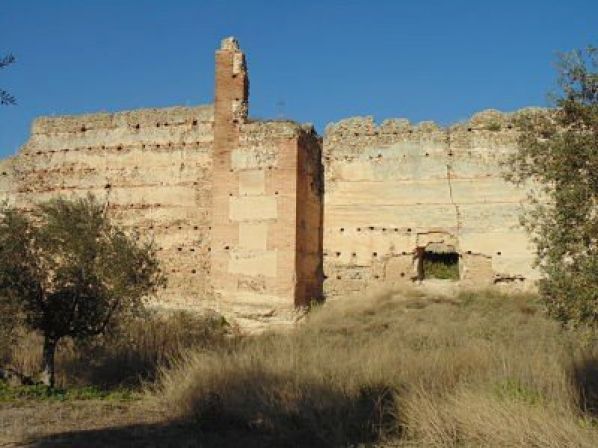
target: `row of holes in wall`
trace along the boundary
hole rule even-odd
[[[354,157],[337,157],[333,158],[330,156],[326,156],[325,159],[327,161],[333,160],[336,161],[352,161]],[[385,157],[381,154],[376,155],[378,156],[368,156],[369,161],[370,160],[380,160],[384,158]],[[430,156],[429,152],[425,152],[425,157],[429,157]],[[453,152],[448,152],[447,155],[449,156],[453,156]],[[402,158],[406,158],[407,156],[408,155],[404,154],[403,153]],[[469,155],[472,155],[471,151],[469,151]],[[393,157],[391,158],[395,158],[397,157]]]
[[[168,230],[171,226],[165,225],[167,226],[159,226],[151,225],[146,228],[149,230],[159,229],[157,228]],[[175,228],[179,230],[182,230],[184,226],[172,226],[172,228]],[[191,227],[194,230],[199,230],[200,226],[195,225]],[[177,252],[181,252],[183,251],[183,247],[177,247]],[[196,249],[192,247],[193,248],[189,248],[190,253],[191,252],[195,252]],[[206,247],[207,252],[211,252],[211,247]],[[136,230],[139,229],[135,226],[131,227],[132,230]],[[162,247],[160,247],[156,250],[161,251],[165,249]],[[210,230],[213,228],[209,225],[206,229]],[[191,272],[195,273],[195,269]]]
[[[206,142],[180,142],[174,143],[170,142],[164,145],[160,144],[135,144],[111,146],[89,147],[65,148],[56,150],[52,150],[31,152],[25,152],[21,154],[27,156],[50,154],[62,152],[90,151],[96,149],[121,151],[126,148],[131,149],[138,147],[142,149],[153,148],[158,149],[162,147],[172,148],[173,145],[185,147],[188,145],[191,146],[195,145],[197,147]],[[349,161],[348,157],[337,157],[333,158],[330,156],[325,156],[326,161],[334,160],[337,161]],[[369,156],[369,160],[379,159],[383,159],[384,157],[381,153],[376,156]],[[429,152],[424,153],[425,158],[430,156]],[[448,152],[447,156],[453,156],[454,152]],[[472,155],[472,151],[468,151],[468,155]],[[403,154],[402,157],[406,158],[407,154]],[[352,156],[349,160],[353,160]],[[273,167],[269,167],[270,170]]]
[[[275,166],[271,166],[263,167],[259,166],[254,168],[253,167],[248,169],[252,171],[258,170],[257,171],[277,169],[276,168]],[[238,169],[236,170],[231,168],[231,169],[228,171],[232,173],[236,171],[245,171],[242,169]]]
[[[120,209],[118,210],[126,209],[145,210],[155,208],[161,208],[162,204],[158,203],[150,204],[131,204],[125,205],[110,203],[107,205],[107,209]],[[53,188],[42,189],[24,188],[19,190],[20,193],[26,192],[37,193],[55,191],[58,190]],[[33,209],[20,208],[21,210],[26,211],[33,211]],[[61,190],[75,190],[75,188],[64,188]],[[171,208],[171,206],[163,206],[166,208]],[[172,206],[172,208],[176,208],[176,206]]]
[[[394,228],[378,227],[371,226],[367,227],[363,227],[365,228],[359,227],[355,228],[356,232],[360,232],[363,230],[368,230],[372,231],[377,230],[381,230],[382,232],[386,232],[386,231],[398,233],[401,230],[398,228]],[[404,230],[408,233],[412,233],[412,228],[407,228]],[[339,230],[341,233],[345,233],[345,228],[340,227]],[[468,255],[469,254],[473,253],[471,251],[467,251]],[[497,252],[497,255],[501,255],[501,252]]]
[[[413,252],[407,252],[403,251],[400,255],[412,255],[415,253]],[[338,251],[332,253],[337,257],[340,257],[342,254],[342,252]],[[379,253],[374,251],[370,254],[374,257],[377,257]],[[502,255],[502,251],[497,251],[495,255],[500,256]],[[470,255],[474,253],[470,250],[464,252],[469,255]],[[357,252],[352,252],[351,255],[353,257],[357,257]],[[330,256],[329,252],[324,252],[323,255],[326,256]],[[461,256],[461,254],[458,255]]]
[[[338,157],[326,156],[324,157],[325,161],[331,161],[349,162],[354,161],[356,157],[352,155],[346,155],[344,156],[336,156]],[[379,154],[376,156],[368,156],[369,160],[380,160],[384,158],[383,154]],[[445,154],[451,157],[456,153],[450,151]],[[474,153],[470,150],[468,150],[466,154],[470,156]],[[430,156],[430,152],[425,152],[424,154],[425,158]],[[402,154],[401,157],[406,158],[409,156],[406,154]],[[397,157],[390,156],[390,159],[396,159]]]
[[[140,144],[134,144],[110,146],[103,145],[96,147],[89,146],[85,147],[66,148],[53,150],[30,152],[23,152],[22,155],[29,156],[49,154],[74,151],[75,152],[88,150],[87,151],[102,149],[100,150],[111,150],[122,151],[123,149],[127,149],[142,148],[140,149],[153,148],[158,149],[162,147],[172,148],[173,146],[190,147],[199,147],[204,144],[208,144],[211,142],[201,142],[169,142],[165,144],[148,144],[144,143]]]
[[[115,173],[114,175],[120,177],[122,174],[122,168],[117,168],[111,167],[107,169],[100,169],[89,167],[82,168],[68,167],[59,167],[61,168],[23,170],[19,173],[23,176],[33,176],[37,175],[40,176],[48,174],[55,175],[65,175],[70,173],[85,174],[87,175],[92,174],[98,174],[107,171]],[[184,162],[174,162],[167,166],[176,168],[180,171],[184,170],[186,166]],[[186,165],[193,170],[208,172],[207,167],[198,167],[191,165]],[[130,168],[134,171],[139,169],[138,164]],[[7,172],[2,172],[2,175],[7,175]],[[198,181],[194,181],[193,184],[197,185]]]
[[[390,231],[399,232],[401,228],[391,228],[381,227],[370,226],[366,227],[358,227],[354,229],[358,232],[360,232],[363,230],[368,230],[372,231],[376,230],[380,230],[383,232]],[[342,227],[338,229],[341,233],[345,233],[345,229],[346,228]],[[412,232],[412,228],[408,228],[407,227],[406,232]]]
[[[415,253],[413,252],[407,252],[403,251],[400,255],[412,255]],[[342,252],[338,251],[333,253],[336,257],[340,257],[342,254]],[[375,251],[370,254],[374,257],[377,257],[379,254]],[[352,252],[351,255],[353,257],[357,257],[358,253],[356,252]],[[230,250],[230,246],[225,244],[224,249],[225,250]],[[502,251],[497,251],[496,253],[497,257],[502,255]],[[469,250],[465,252],[467,253],[466,254],[470,255],[474,253],[470,250]],[[325,252],[324,251],[323,256],[329,256],[329,252]],[[208,248],[208,251],[211,251],[211,248]],[[180,247],[178,251],[182,250]],[[460,253],[459,256],[463,256]]]
[[[65,190],[69,191],[80,190],[89,190],[85,187],[67,186],[64,184],[52,187],[40,188],[35,188],[29,187],[18,191],[23,192],[33,192],[37,193],[48,192],[59,190]],[[191,182],[181,182],[168,184],[164,182],[142,185],[142,187],[153,187],[174,186],[183,187],[192,185],[197,187],[201,184],[204,189],[210,185],[205,182],[201,183],[196,181]],[[159,202],[154,204],[124,204],[119,208],[150,208],[154,207],[159,208],[162,206]],[[104,185],[104,190],[118,189],[116,188],[127,189],[135,188],[139,186],[122,185],[120,186],[115,186],[109,183],[108,183]],[[37,178],[42,179],[43,177],[40,173]],[[273,195],[278,195],[279,191],[275,191]],[[253,195],[243,194],[244,197]],[[233,197],[233,193],[229,193],[229,196]],[[108,208],[114,208],[113,205]],[[200,189],[195,192],[202,190]]]
[[[399,135],[407,133],[408,134],[412,134],[415,132],[412,128],[405,131],[383,132],[372,130],[365,132],[360,132],[342,131],[335,135],[351,135],[355,137],[363,136],[368,137],[383,135]],[[493,131],[485,127],[468,127],[466,132],[481,131]],[[509,124],[504,127],[509,130],[513,129],[513,125]],[[447,133],[447,130],[438,129],[436,132],[441,133]],[[423,133],[429,134],[429,131],[423,131]]]
[[[160,182],[160,185],[154,184],[147,184],[141,186],[143,187],[148,187],[167,186],[165,185],[172,186],[183,186],[191,184],[194,186],[197,186],[201,183],[197,181],[192,181],[194,182],[182,182],[166,184],[165,182]],[[120,188],[129,189],[137,187],[138,186],[130,186],[126,185],[120,186],[116,186],[116,187],[109,183],[108,183],[103,187],[106,189],[116,188]],[[134,168],[137,169],[137,167]]]
[[[178,247],[176,248],[177,252],[181,252],[185,249],[182,247]],[[188,249],[191,252],[195,252],[196,250],[197,249],[192,247]],[[164,249],[163,247],[159,247],[155,250],[159,251],[163,251]],[[207,252],[211,252],[211,247],[207,247],[206,250]]]
[[[197,186],[201,184],[196,181],[192,182],[183,182],[173,183],[167,184],[163,182],[151,184],[145,184],[141,187],[153,187],[174,186],[186,186],[190,185]],[[85,187],[67,186],[63,184],[59,186],[55,186],[55,188],[35,189],[35,191],[39,192],[61,190],[89,190]],[[105,189],[119,188],[130,189],[139,187],[139,185],[128,185],[114,186],[110,183],[103,185]],[[39,179],[43,179],[43,177],[40,173],[38,176]],[[24,191],[34,191],[34,189],[30,188]],[[160,204],[155,204],[152,206],[160,207]],[[136,204],[130,204],[130,207],[133,208]],[[206,186],[206,183],[203,184]]]
[[[242,196],[245,197],[250,196],[254,196],[256,195],[243,194]],[[232,193],[229,193],[229,197],[231,197],[236,196]],[[279,193],[280,192],[276,191],[275,190],[274,195],[278,195]],[[238,195],[237,196],[238,198]]]
[[[175,269],[171,269],[170,272],[171,273],[179,273],[183,272],[183,271]],[[191,269],[189,272],[192,274],[196,274],[197,272],[197,270],[195,269]],[[161,272],[160,268],[159,271]],[[164,287],[166,287],[165,285]]]
[[[171,124],[167,122],[157,122],[155,123],[155,127],[167,127],[171,125],[178,126],[183,125],[187,125],[191,124],[193,126],[197,126],[198,124],[198,119],[194,119],[189,122],[183,122]],[[85,132],[89,130],[93,130],[95,128],[87,128],[84,124],[80,129],[81,132]],[[129,126],[132,128],[137,130],[141,128],[141,126],[138,122],[137,124],[131,125]],[[151,125],[147,126],[150,127],[154,127]]]
[[[521,277],[517,277],[519,278],[514,278],[510,281],[514,281],[517,280],[521,282],[525,282],[525,278]],[[342,276],[337,274],[336,279],[338,280],[342,280]],[[374,277],[374,279],[380,279],[379,275],[376,274],[372,277]],[[494,280],[494,283],[500,282],[502,279],[499,278]],[[405,272],[401,272],[399,277],[405,277]],[[323,276],[325,280],[329,278],[328,274]]]
[[[153,225],[152,223],[152,225],[140,227],[136,226],[130,226],[129,228],[132,230],[137,230],[141,229],[142,230],[147,228],[148,230],[161,229],[166,229],[166,230],[171,228],[174,229],[182,230],[187,227],[191,228],[194,230],[199,230],[201,226],[205,228],[205,226],[191,225],[188,226],[184,225],[173,226],[167,225]],[[209,225],[206,229],[210,230],[213,228]]]
[[[380,276],[377,274],[373,275],[374,279],[380,279]],[[338,280],[342,280],[342,276],[340,275],[336,275],[336,279]],[[405,272],[401,272],[400,275],[400,277],[405,277]],[[324,280],[328,279],[330,277],[327,275],[325,275],[323,276]]]

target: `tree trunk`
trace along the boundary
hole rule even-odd
[[[45,336],[44,339],[41,380],[47,387],[53,388],[55,384],[55,352],[57,343],[56,339]]]

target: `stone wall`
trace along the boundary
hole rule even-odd
[[[180,107],[36,119],[30,139],[15,157],[0,161],[0,198],[25,210],[56,195],[75,197],[91,193],[106,203],[109,214],[124,227],[155,239],[169,285],[158,295],[161,306],[215,309],[246,327],[293,322],[295,310],[325,296],[332,298],[378,285],[405,285],[422,279],[422,257],[430,251],[452,251],[459,259],[459,286],[484,287],[494,284],[528,288],[538,276],[532,267],[532,249],[518,220],[526,192],[502,181],[500,160],[516,148],[517,133],[513,125],[516,115],[485,111],[460,124],[443,129],[430,121],[414,125],[396,118],[376,125],[370,117],[350,118],[328,126],[323,142],[310,125],[300,125],[291,121],[259,121],[249,119],[249,79],[245,58],[235,39],[225,39],[216,54],[216,84],[214,106]]]
[[[526,196],[525,191],[505,182],[501,176],[500,160],[516,148],[517,133],[513,126],[515,115],[486,111],[472,117],[471,121],[443,129],[429,121],[413,125],[406,120],[388,120],[377,126],[370,117],[346,119],[329,126],[324,137],[325,197],[324,253],[325,289],[328,296],[362,291],[369,285],[410,283],[417,278],[417,248],[423,249],[436,245],[451,247],[459,253],[460,284],[482,287],[504,282],[527,283],[537,278],[537,273],[531,268],[533,255],[526,233],[519,225],[519,215]]]
[[[0,177],[9,179],[10,201],[22,209],[31,209],[35,203],[60,195],[70,198],[92,193],[100,200],[106,202],[110,215],[125,227],[155,239],[163,269],[168,275],[168,287],[160,293],[160,302],[173,306],[193,307],[209,295],[209,270],[212,148],[213,134],[213,109],[210,105],[188,108],[145,109],[111,114],[104,113],[67,117],[47,117],[38,119],[33,123],[31,137],[14,158],[4,163],[6,175]]]

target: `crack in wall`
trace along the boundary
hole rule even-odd
[[[457,237],[459,237],[461,230],[461,215],[459,210],[459,206],[455,202],[453,195],[453,185],[451,181],[451,171],[452,167],[450,163],[446,163],[446,179],[448,184],[449,190],[449,196],[452,204],[455,208],[455,218],[457,222]],[[448,149],[448,157],[451,157],[453,155],[453,151],[451,147],[451,130],[447,128],[446,135],[446,146]]]
[[[456,219],[457,235],[458,236],[460,235],[461,223],[461,217],[459,207],[454,200],[452,184],[451,179],[451,172],[452,168],[451,163],[446,163],[447,175],[447,180],[449,191],[450,202],[455,208]],[[447,139],[448,157],[452,156],[451,141],[451,134],[449,129],[446,133],[447,135]]]
[[[451,204],[455,207],[456,220],[457,234],[458,235],[460,234],[461,224],[461,217],[459,207],[454,201],[452,185],[451,180],[451,167],[450,163],[446,165],[447,171],[447,180],[449,191],[449,195]]]

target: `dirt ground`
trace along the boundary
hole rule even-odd
[[[191,423],[171,422],[153,405],[144,400],[115,402],[102,400],[58,401],[30,401],[0,402],[0,447],[71,448],[159,448],[224,448],[293,447],[298,446],[292,442],[282,443],[278,440],[271,440],[266,435],[249,432],[201,432]]]
[[[169,423],[164,423],[164,419],[160,412],[144,401],[107,402],[100,400],[86,400],[82,401],[52,402],[12,402],[0,403],[0,447],[170,447],[194,447],[209,446],[198,440],[198,434],[186,425]]]

